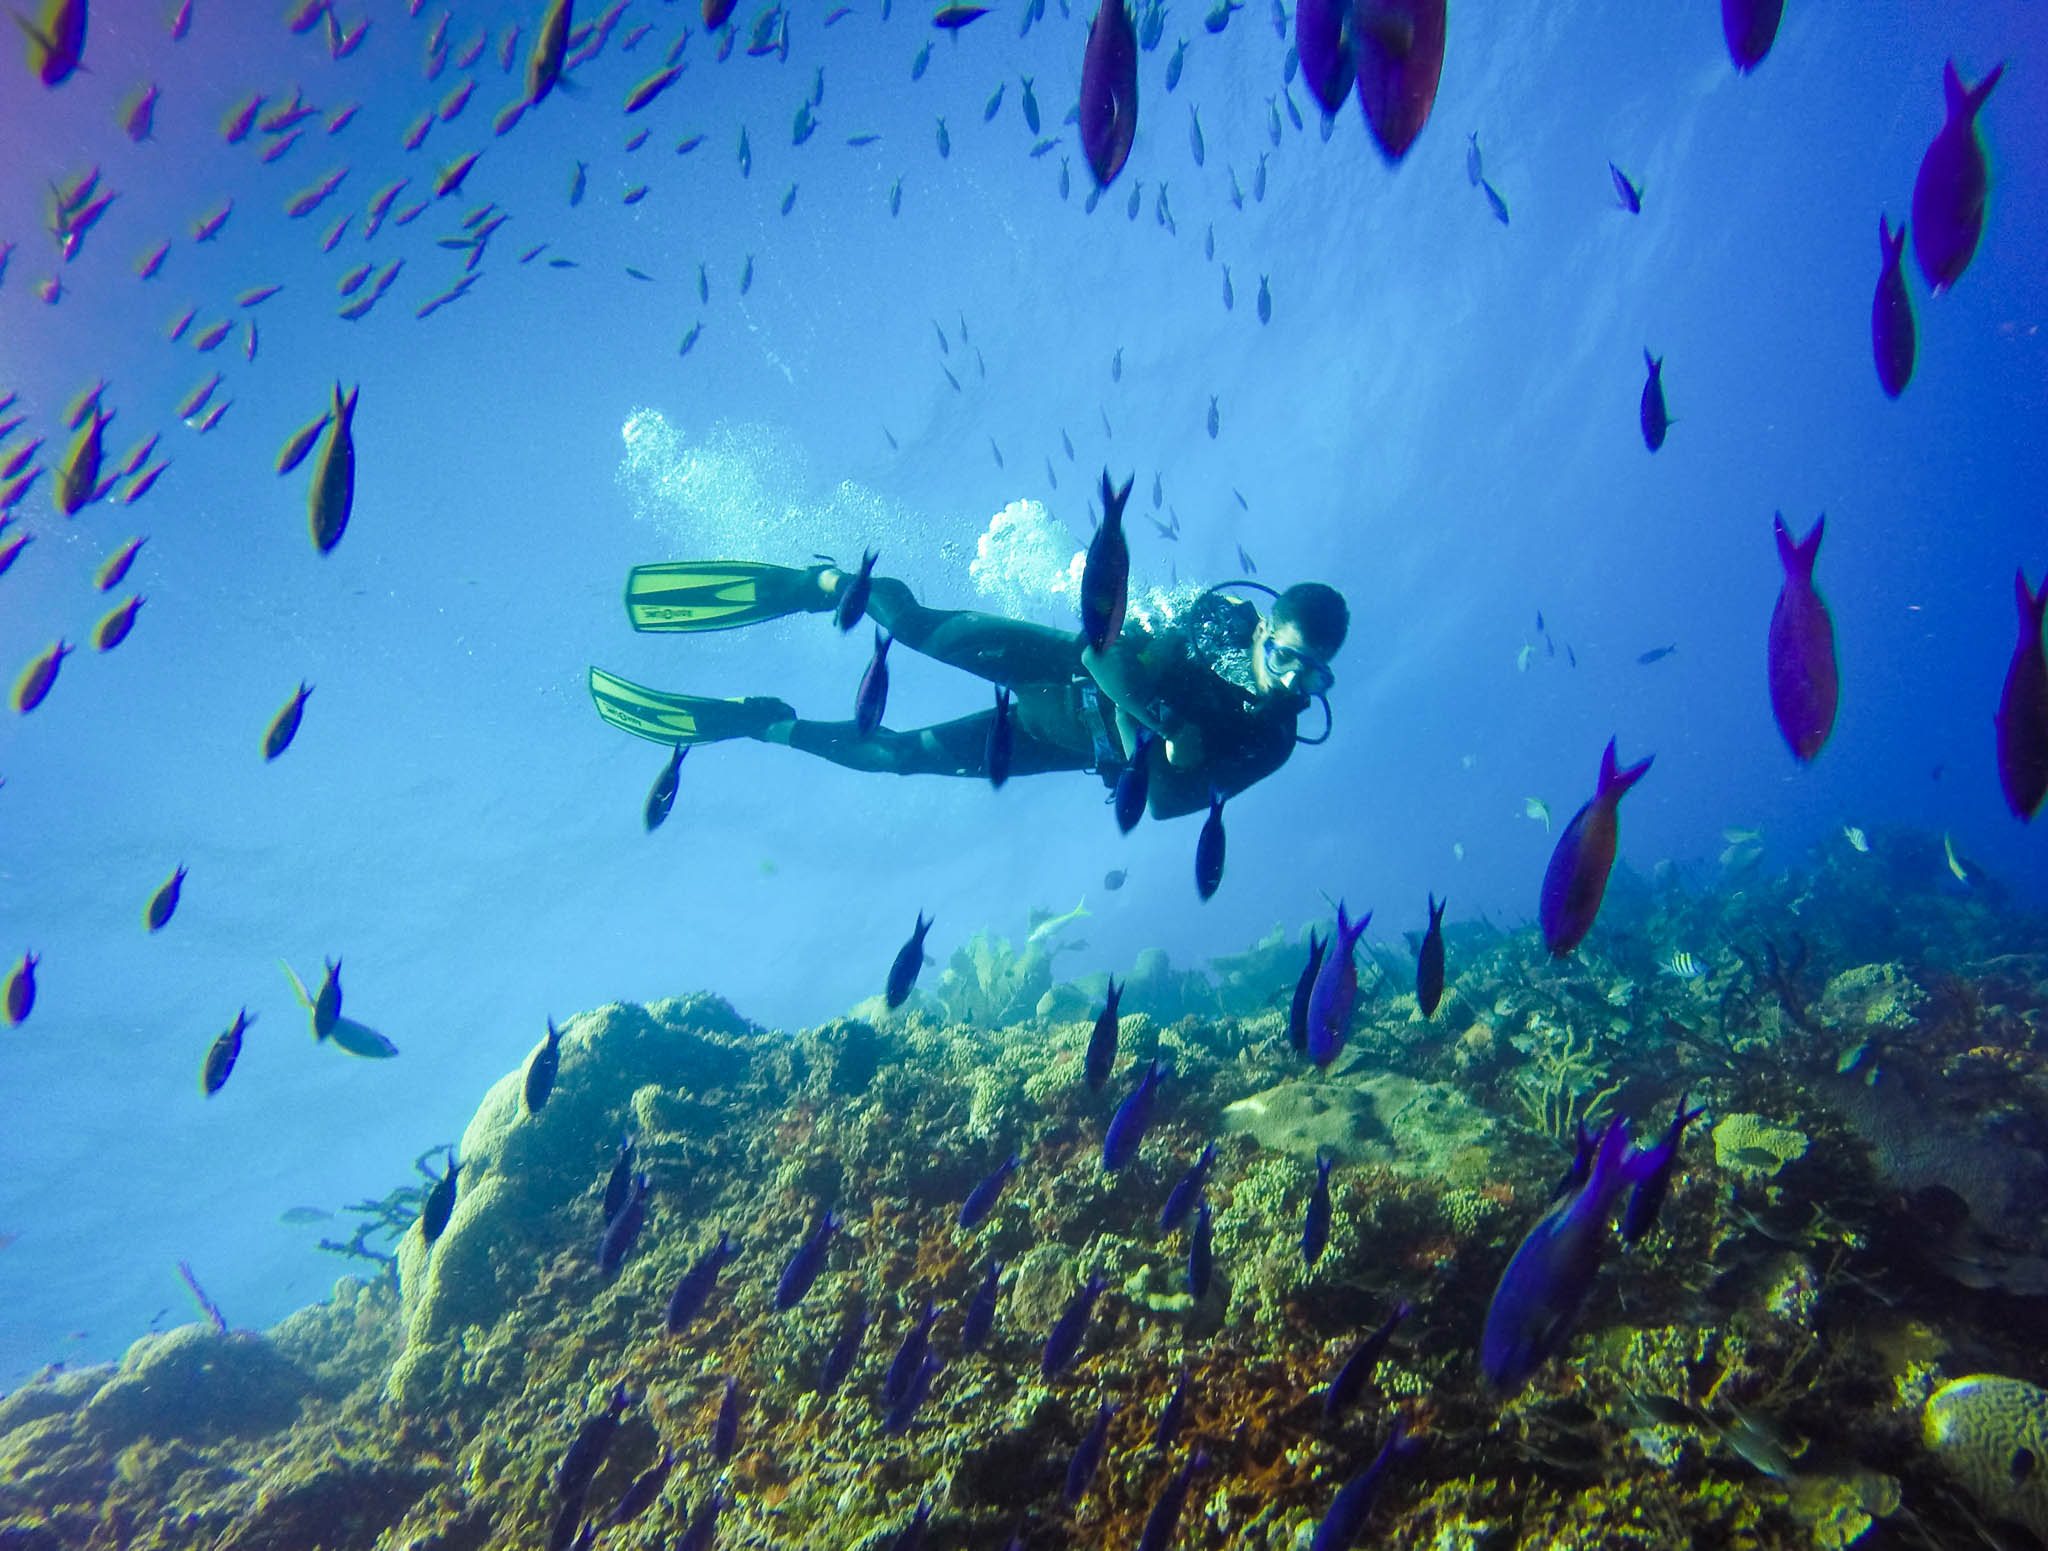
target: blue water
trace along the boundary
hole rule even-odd
[[[1990,723],[2013,634],[2012,569],[2048,565],[2039,516],[2048,478],[2048,106],[2038,5],[1801,4],[1753,77],[1729,67],[1713,4],[1455,4],[1436,112],[1403,166],[1385,167],[1350,104],[1332,134],[1267,131],[1285,47],[1259,3],[1212,37],[1184,0],[1141,65],[1140,131],[1128,168],[1091,217],[1070,105],[1088,18],[1051,13],[1021,41],[1013,5],[948,38],[914,4],[794,17],[787,63],[689,42],[681,82],[630,122],[620,106],[696,8],[632,0],[604,53],[501,140],[488,121],[520,88],[494,61],[504,26],[536,27],[540,6],[463,5],[448,27],[451,53],[489,26],[474,102],[409,155],[403,128],[461,78],[421,68],[438,6],[345,6],[374,25],[346,62],[257,9],[199,0],[190,37],[171,42],[165,5],[95,6],[83,75],[47,92],[10,56],[0,80],[0,382],[61,457],[63,406],[104,375],[114,458],[154,430],[173,464],[146,499],[57,515],[47,474],[18,515],[38,537],[0,585],[0,663],[10,677],[56,637],[81,643],[107,605],[91,574],[131,534],[150,535],[131,582],[149,598],[128,643],[71,657],[42,708],[0,721],[0,959],[42,955],[38,1006],[0,1045],[0,1385],[49,1362],[106,1359],[153,1322],[190,1318],[181,1258],[236,1325],[269,1324],[348,1269],[279,1212],[385,1194],[533,1046],[550,1014],[713,987],[764,1024],[821,1022],[872,994],[920,908],[939,962],[980,926],[1022,938],[1028,906],[1090,909],[1064,973],[1123,967],[1151,944],[1190,966],[1347,900],[1389,938],[1421,927],[1426,890],[1509,926],[1530,921],[1553,836],[1523,811],[1538,796],[1561,823],[1590,792],[1603,743],[1657,763],[1623,808],[1623,863],[1684,862],[1710,886],[1724,826],[1761,829],[1770,865],[1892,822],[1950,831],[1961,856],[2038,896],[2042,844],[1999,800]],[[633,562],[728,553],[795,563],[870,545],[930,603],[990,607],[967,571],[990,517],[1029,496],[1086,544],[1089,493],[1106,463],[1148,513],[1154,473],[1183,528],[1175,544],[1133,521],[1134,587],[1235,577],[1241,545],[1266,581],[1329,580],[1352,604],[1329,741],[1229,805],[1229,873],[1206,906],[1191,887],[1196,818],[1118,835],[1089,775],[983,783],[861,776],[752,742],[697,750],[666,828],[643,834],[640,805],[664,755],[599,723],[583,690],[589,664],[692,693],[779,693],[811,717],[845,717],[868,647],[811,617],[712,638],[632,636],[617,600]],[[1994,185],[1980,253],[1958,287],[1930,303],[1916,273],[1920,364],[1900,403],[1878,391],[1867,333],[1879,211],[1904,216],[1951,54],[1968,80],[2010,62],[1982,120]],[[1828,513],[1817,579],[1836,616],[1844,689],[1837,731],[1814,767],[1797,769],[1772,726],[1763,675],[1777,508],[1799,532]],[[307,541],[304,485],[272,461],[340,380],[361,386],[355,519],[331,557]],[[317,977],[323,953],[343,957],[348,1012],[402,1047],[382,1064],[314,1046],[277,961]],[[323,109],[363,104],[338,136],[317,119],[274,166],[218,129],[251,90],[287,100],[295,83]],[[980,709],[986,686],[898,652],[889,723],[904,727]],[[120,197],[68,266],[42,227],[47,184],[98,165]],[[364,206],[399,175],[403,211],[454,156],[488,146],[461,193],[364,243]],[[485,200],[508,212],[468,297],[418,321],[464,258],[434,245]],[[1644,347],[1663,357],[1674,429],[1652,457],[1636,419]],[[339,321],[338,276],[403,256],[403,275],[365,321]],[[231,1082],[202,1099],[199,1062],[242,1005],[257,1017]],[[204,437],[175,421],[173,406],[216,369],[234,406]],[[316,686],[297,743],[266,766],[262,732],[302,677]],[[153,143],[130,145],[115,109],[145,79],[162,85]],[[211,357],[164,336],[188,305],[238,328]],[[177,863],[192,871],[170,928],[145,934],[142,906]],[[1471,130],[1513,218],[1501,227],[1464,173]],[[1034,161],[1017,99],[1029,73],[1058,151]],[[290,196],[346,164],[340,193],[306,220],[285,218]],[[790,123],[823,67],[819,133],[795,148]],[[1614,207],[1610,157],[1643,185],[1639,217]],[[232,195],[221,238],[196,246],[190,222]],[[157,280],[132,265],[164,236],[176,239]],[[1189,105],[1199,103],[1207,165],[1192,163]],[[357,215],[331,256],[319,237],[344,209]],[[285,290],[246,314],[234,298],[259,283]],[[1172,95],[1162,74],[1183,34],[1188,64]]]

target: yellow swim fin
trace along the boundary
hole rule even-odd
[[[775,720],[793,718],[794,712],[786,703],[768,696],[728,700],[649,689],[593,666],[589,671],[589,688],[599,716],[615,727],[664,746],[695,745],[757,735]]]
[[[633,567],[626,582],[625,602],[632,629],[642,632],[693,632],[730,629],[806,611],[823,613],[833,604],[815,581],[814,571],[750,561],[710,560],[654,563]]]

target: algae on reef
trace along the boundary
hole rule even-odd
[[[1424,1445],[1388,1479],[1370,1532],[1384,1544],[1550,1548],[1975,1543],[1973,1525],[2006,1517],[2039,1527],[2038,1489],[2012,1473],[2043,1436],[2042,1354],[2026,1334],[2048,1292],[2048,967],[2040,922],[1941,886],[1919,837],[1877,835],[1868,856],[1769,877],[1752,862],[1737,892],[1691,892],[1675,870],[1619,879],[1601,928],[1560,964],[1529,933],[1453,930],[1450,992],[1436,1021],[1419,1017],[1397,950],[1384,947],[1344,1058],[1316,1073],[1287,1048],[1285,1008],[1303,946],[1280,931],[1201,974],[1152,955],[1133,968],[1117,1071],[1101,1094],[1080,1078],[1100,985],[1055,980],[1051,950],[978,935],[897,1015],[875,1003],[795,1037],[755,1027],[714,996],[599,1009],[565,1025],[554,1096],[529,1116],[514,1070],[484,1094],[460,1144],[463,1190],[437,1244],[403,1231],[396,1280],[348,1281],[268,1333],[190,1326],[139,1340],[119,1366],[51,1375],[0,1401],[0,1547],[482,1549],[540,1544],[555,1506],[549,1475],[569,1440],[622,1379],[632,1400],[587,1502],[601,1516],[667,1445],[680,1459],[663,1499],[607,1545],[666,1545],[717,1480],[730,1494],[721,1544],[876,1548],[927,1502],[940,1545],[997,1548],[1025,1513],[1034,1545],[1130,1545],[1178,1456],[1155,1455],[1149,1432],[1183,1371],[1190,1402],[1180,1444],[1208,1451],[1177,1544],[1293,1551],[1401,1412]],[[1563,1355],[1507,1402],[1485,1390],[1470,1355],[1499,1269],[1552,1197],[1580,1120],[1629,1113],[1647,1136],[1689,1095],[1711,1114],[1688,1138],[1655,1233],[1607,1266]],[[945,1366],[907,1436],[888,1436],[874,1396],[882,1368],[928,1297]],[[654,1184],[641,1245],[609,1279],[595,1264],[604,1183],[624,1131]],[[1187,1290],[1185,1231],[1157,1231],[1166,1190],[1208,1139],[1216,1275],[1202,1301]],[[1099,1167],[1106,1118],[1155,1055],[1170,1073],[1138,1160],[1114,1176]],[[1323,1387],[1357,1340],[1404,1297],[1415,1305],[1347,1420],[1323,1420]],[[1103,1398],[1120,1400],[1102,1475],[1063,1529],[1055,1504],[1067,1457]],[[773,1309],[775,1278],[824,1205],[845,1220],[820,1279],[793,1312]],[[669,1291],[724,1230],[738,1249],[701,1317],[679,1338],[662,1334]],[[1037,1361],[1048,1328],[1090,1272],[1107,1281],[1074,1366],[1047,1383]],[[875,1320],[851,1379],[829,1398],[814,1389],[824,1352],[855,1305]],[[993,1257],[1003,1264],[994,1335],[979,1354],[958,1352],[958,1315]],[[1318,1151],[1335,1156],[1329,1246],[1311,1266],[1299,1246]],[[710,1421],[730,1374],[747,1398],[737,1451],[722,1469],[709,1456]],[[1014,1150],[1023,1162],[974,1231],[955,1225],[965,1193]],[[1701,972],[1681,978],[1659,966],[1681,948]]]

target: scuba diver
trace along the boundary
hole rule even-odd
[[[1150,814],[1157,820],[1199,811],[1254,784],[1284,764],[1297,742],[1322,743],[1329,734],[1330,663],[1348,631],[1348,608],[1335,588],[1309,581],[1280,592],[1255,582],[1225,583],[1200,595],[1182,614],[1150,626],[1135,618],[1098,653],[1078,633],[991,614],[922,606],[902,580],[872,575],[866,610],[899,644],[1010,691],[1011,775],[1092,769],[1110,786],[1138,751],[1147,762]],[[807,721],[776,697],[708,698],[650,690],[593,666],[588,681],[599,715],[618,728],[669,747],[748,737],[792,747],[855,770],[986,777],[993,709],[920,729],[860,731],[855,721]],[[684,561],[634,567],[625,600],[635,631],[690,632],[729,629],[798,613],[834,611],[857,576],[828,562],[801,568],[742,561]],[[1297,734],[1296,720],[1314,699],[1323,703],[1325,728],[1313,738]],[[1224,593],[1243,586],[1274,594],[1269,614]]]

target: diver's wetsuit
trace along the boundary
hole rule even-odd
[[[1013,739],[1011,772],[1020,775],[1121,765],[1126,755],[1117,738],[1108,698],[1097,693],[1080,662],[1081,638],[1074,632],[969,610],[942,610],[921,605],[902,580],[875,576],[866,611],[901,645],[1013,691]],[[861,738],[853,722],[795,721],[789,737],[790,745],[850,769],[901,774],[986,775],[986,745],[994,712],[987,710],[931,727],[898,732],[882,727]]]
[[[902,645],[1013,691],[1012,774],[1095,769],[1109,782],[1126,762],[1138,726],[1127,710],[1134,705],[1152,725],[1191,724],[1201,729],[1204,756],[1195,767],[1173,767],[1156,740],[1148,745],[1151,814],[1159,819],[1205,809],[1212,785],[1229,796],[1272,774],[1292,753],[1300,703],[1285,695],[1258,697],[1219,675],[1178,636],[1154,639],[1129,626],[1114,651],[1122,710],[1084,664],[1079,633],[974,611],[927,608],[896,578],[873,577],[868,612]],[[794,721],[790,745],[850,769],[904,774],[986,776],[986,750],[992,709],[926,728],[897,732],[883,727],[861,738],[852,722]],[[1241,649],[1249,643],[1259,617],[1251,604],[1219,598],[1199,606],[1209,611],[1204,637]]]

